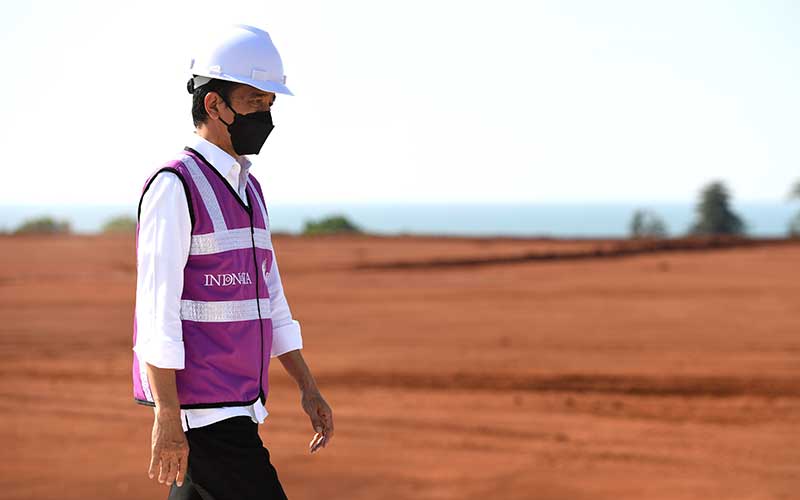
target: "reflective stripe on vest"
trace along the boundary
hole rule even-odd
[[[251,229],[248,227],[238,229],[226,230],[218,232],[196,235],[191,236],[190,255],[205,255],[240,249],[249,249],[252,247],[251,236]],[[272,249],[269,236],[266,230],[259,228],[254,228],[253,238],[257,248],[268,249]]]
[[[215,194],[208,180],[195,161],[190,155],[185,155],[181,160],[188,170],[201,196],[202,200],[211,219],[215,232],[222,232],[227,230],[220,206]]]
[[[267,214],[264,203],[260,196],[251,179],[248,176],[248,182],[254,194],[261,212],[263,220],[264,220],[266,229],[265,232],[269,231],[269,222]]]
[[[182,320],[201,322],[226,322],[259,320],[259,306],[262,319],[267,319],[271,317],[270,300],[261,298],[257,300],[251,299],[232,301],[207,301],[181,300],[180,316]]]

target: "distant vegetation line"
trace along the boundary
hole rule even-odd
[[[728,189],[721,180],[715,180],[703,187],[699,194],[695,209],[695,219],[687,232],[687,236],[738,235],[743,236],[748,233],[747,224],[741,216],[733,211],[731,207],[731,196]],[[669,231],[665,222],[658,214],[651,210],[644,208],[635,211],[630,222],[630,237],[635,238],[647,237],[652,238],[665,238],[669,236]],[[786,229],[786,236],[792,238],[800,237],[800,211],[789,222]],[[800,199],[800,180],[789,191],[788,200]]]
[[[718,179],[704,186],[699,194],[695,209],[695,218],[685,236],[745,236],[748,232],[747,222],[731,209],[731,196],[725,184]],[[633,212],[629,225],[629,234],[631,238],[665,239],[670,238],[669,228],[660,215],[648,208],[639,208]],[[303,235],[349,234],[365,234],[364,230],[355,224],[342,214],[334,214],[315,220],[305,220],[301,233]],[[57,219],[49,215],[44,215],[24,220],[17,228],[12,230],[0,229],[0,233],[21,234],[72,234],[71,222],[65,219]],[[130,234],[136,230],[137,219],[129,215],[119,215],[110,218],[102,226],[100,232],[104,234]],[[786,236],[790,238],[800,238],[800,211],[788,221]],[[800,200],[800,179],[789,191],[788,200]]]
[[[316,220],[306,220],[302,231],[302,235],[349,234],[365,234],[362,229],[350,221],[344,215],[336,214]],[[48,215],[44,215],[26,220],[11,232],[11,234],[72,234],[72,229],[70,222],[65,219],[61,220]],[[137,225],[137,219],[128,215],[118,215],[110,218],[101,226],[100,234],[129,234],[135,232]],[[8,231],[0,231],[5,234]]]

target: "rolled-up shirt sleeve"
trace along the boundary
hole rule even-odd
[[[273,334],[270,358],[273,358],[290,351],[302,348],[302,341],[300,325],[298,321],[292,318],[291,312],[284,292],[279,272],[276,255],[273,247],[273,256],[271,269],[267,277],[268,288],[270,297],[270,306],[272,317]]]
[[[191,236],[191,224],[185,191],[179,178],[173,172],[161,172],[156,176],[142,198],[139,225],[137,253],[137,281],[135,313],[137,324],[137,339],[133,348],[140,361],[162,368],[183,369],[185,357],[180,310],[180,303],[183,290],[183,272],[188,259]]]

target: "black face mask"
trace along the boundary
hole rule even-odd
[[[274,127],[270,111],[259,112],[255,112],[244,115],[240,114],[234,110],[227,100],[223,99],[226,104],[235,114],[233,122],[227,123],[220,116],[220,120],[225,124],[230,135],[233,148],[238,155],[258,154],[271,131]]]

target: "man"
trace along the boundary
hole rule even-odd
[[[302,406],[316,432],[309,445],[311,454],[328,444],[333,435],[333,415],[301,354],[302,342],[299,323],[293,319],[284,293],[270,235],[268,213],[260,184],[249,172],[251,164],[245,155],[258,154],[272,128],[271,109],[277,93],[293,95],[285,85],[282,62],[267,32],[239,24],[215,39],[213,44],[193,60],[188,88],[193,97],[192,113],[196,131],[183,152],[147,178],[140,201],[137,231],[137,282],[132,375],[135,402],[155,408],[149,476],[170,486],[169,499],[235,500],[287,498],[256,429],[266,416],[269,359],[277,357],[300,387]]]

